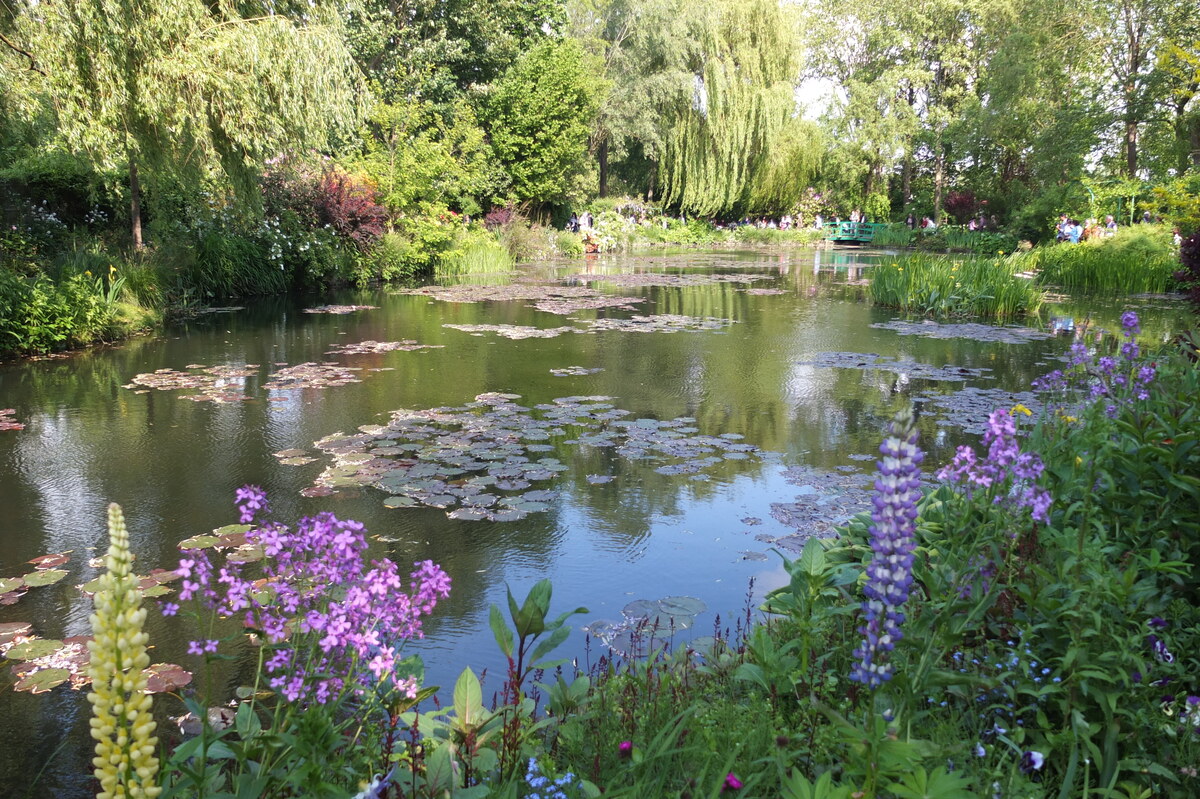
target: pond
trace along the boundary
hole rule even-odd
[[[0,622],[31,622],[40,637],[87,635],[91,601],[78,589],[100,573],[89,561],[106,548],[105,505],[117,501],[125,510],[140,573],[175,565],[178,541],[236,521],[234,490],[247,483],[266,487],[276,517],[287,522],[323,510],[366,523],[375,550],[401,563],[432,558],[450,572],[454,588],[408,651],[423,655],[431,684],[451,685],[461,667],[488,670],[484,693],[499,691],[502,664],[487,627],[488,606],[549,576],[556,586],[552,611],[587,606],[575,623],[620,646],[621,611],[672,596],[695,615],[680,621],[677,640],[744,623],[748,607],[784,579],[777,555],[861,509],[883,427],[897,410],[915,402],[930,469],[946,461],[990,407],[1022,400],[1033,378],[1055,367],[1073,338],[1117,327],[1122,309],[1140,310],[1147,339],[1165,340],[1185,327],[1187,309],[1172,300],[1089,301],[1060,298],[1027,327],[927,325],[869,305],[862,279],[881,254],[849,250],[653,253],[542,264],[433,289],[348,292],[315,300],[275,298],[205,314],[164,334],[62,357],[0,365],[0,403],[24,429],[0,431],[0,578],[25,574],[36,556],[70,551],[66,577],[0,606]],[[63,685],[39,696],[13,692],[6,672],[0,692],[0,794],[89,797],[90,749],[85,694]],[[152,660],[196,666],[185,647],[194,630],[151,612]],[[605,647],[577,629],[561,652],[593,661]],[[218,677],[227,696],[248,677],[248,656],[223,664]]]

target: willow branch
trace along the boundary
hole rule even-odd
[[[36,58],[29,52],[16,45],[2,33],[0,33],[0,43],[2,43],[17,53],[29,59],[29,69],[34,71],[45,77],[49,77],[47,73],[37,66]]]

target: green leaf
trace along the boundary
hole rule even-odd
[[[7,658],[14,660],[30,661],[49,655],[61,649],[63,645],[61,641],[50,639],[35,639],[27,640],[10,648],[6,653]]]
[[[559,626],[549,637],[539,643],[534,649],[531,655],[531,661],[538,661],[565,641],[571,632],[572,628],[564,626]]]
[[[59,569],[47,569],[33,572],[24,576],[24,580],[25,584],[31,587],[40,587],[50,585],[60,581],[69,573],[65,570]]]
[[[453,694],[453,708],[459,724],[468,727],[477,725],[483,713],[482,698],[482,690],[478,678],[468,666],[461,674],[456,682]]]
[[[513,638],[512,633],[503,617],[499,607],[493,604],[490,609],[489,623],[496,641],[502,652],[506,657],[511,658],[513,654]]]
[[[71,673],[68,669],[60,668],[46,668],[22,674],[14,686],[14,690],[20,692],[28,692],[34,694],[44,693],[65,682],[69,679]]]

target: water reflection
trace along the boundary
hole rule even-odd
[[[555,607],[587,605],[590,619],[615,616],[632,599],[694,594],[709,606],[695,630],[709,630],[716,614],[738,613],[751,576],[760,592],[784,579],[776,562],[746,561],[742,552],[767,550],[760,537],[790,532],[770,516],[771,502],[790,502],[798,490],[781,477],[782,465],[864,469],[851,455],[875,452],[883,423],[917,393],[955,390],[964,384],[935,383],[889,373],[798,365],[821,352],[851,352],[993,370],[969,385],[1019,390],[1057,363],[1069,337],[1017,344],[903,336],[870,327],[895,315],[870,306],[858,282],[883,253],[792,250],[779,253],[729,252],[601,258],[533,266],[521,278],[659,272],[675,275],[751,275],[762,279],[678,287],[588,283],[601,292],[643,297],[638,314],[673,314],[734,320],[720,332],[564,334],[556,338],[515,341],[443,328],[443,324],[573,325],[575,320],[630,316],[630,312],[583,310],[567,318],[535,310],[522,301],[453,303],[385,292],[353,292],[319,301],[376,305],[380,309],[342,316],[304,314],[301,299],[274,299],[242,311],[202,317],[164,335],[54,360],[0,365],[0,406],[15,408],[26,430],[0,434],[0,576],[24,573],[27,560],[47,552],[74,549],[67,579],[0,609],[0,621],[31,620],[44,636],[83,633],[89,605],[74,587],[97,575],[86,561],[104,542],[104,505],[117,500],[126,512],[140,569],[171,564],[177,540],[233,521],[233,490],[246,482],[265,486],[281,519],[324,510],[362,521],[377,539],[374,551],[402,562],[431,558],[445,565],[454,580],[453,594],[430,622],[420,645],[434,681],[446,686],[462,666],[501,668],[485,624],[487,604],[503,600],[506,582],[519,594],[543,576],[555,580]],[[552,454],[571,467],[551,486],[561,493],[550,509],[513,524],[455,521],[435,509],[389,510],[373,487],[312,499],[300,495],[327,463],[283,467],[271,454],[286,449],[313,450],[314,440],[386,421],[394,409],[460,405],[489,390],[517,393],[526,407],[568,395],[607,395],[635,418],[694,417],[702,434],[737,433],[778,459],[723,462],[707,470],[707,480],[655,473],[654,465],[619,457],[608,449],[558,445]],[[0,691],[0,785],[23,787],[61,742],[68,742],[32,795],[87,796],[86,708],[81,694],[61,688],[42,698]],[[135,374],[195,364],[259,364],[257,375],[244,379],[251,400],[224,405],[190,402],[167,392],[122,389]],[[362,382],[334,388],[265,392],[260,388],[276,365],[326,361],[359,367]],[[1115,328],[1125,303],[1061,301],[1044,314]],[[933,467],[969,438],[928,411],[918,421]],[[1186,311],[1154,299],[1142,314],[1147,336],[1161,342],[1185,327]],[[446,345],[444,349],[329,357],[332,346],[370,339]],[[158,660],[185,659],[186,626],[153,618],[150,631]],[[246,660],[228,664],[220,680],[234,687],[252,668]],[[575,365],[605,370],[577,377],[553,377],[548,370]],[[747,287],[782,289],[779,295],[749,295]],[[592,485],[588,474],[612,475],[611,483]],[[567,649],[583,654],[581,635]]]

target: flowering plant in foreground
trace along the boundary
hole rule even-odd
[[[1039,391],[1057,393],[1065,399],[1069,397],[1082,397],[1085,403],[1104,402],[1107,416],[1116,416],[1118,403],[1149,399],[1148,386],[1155,379],[1157,372],[1156,364],[1142,362],[1140,348],[1135,339],[1140,330],[1140,319],[1134,311],[1126,311],[1121,318],[1123,342],[1119,351],[1120,359],[1107,355],[1096,357],[1082,341],[1072,344],[1066,370],[1055,370],[1034,381],[1032,386]]]
[[[153,699],[146,691],[147,679],[144,670],[149,664],[146,646],[149,637],[142,630],[146,615],[131,567],[132,561],[127,530],[120,507],[112,503],[108,508],[109,547],[105,560],[106,572],[101,576],[91,621],[95,637],[88,645],[91,655],[88,673],[94,688],[87,698],[92,705],[91,734],[96,741],[95,774],[100,786],[99,799],[122,797],[153,799],[162,792],[155,782],[158,770],[156,753],[155,723],[150,712]]]
[[[260,631],[271,654],[264,659],[269,686],[289,702],[329,703],[345,693],[380,688],[416,698],[418,686],[415,677],[398,673],[400,647],[406,639],[422,637],[421,618],[431,613],[439,600],[449,596],[450,578],[433,561],[416,562],[407,591],[398,566],[387,558],[366,563],[364,527],[360,522],[338,519],[330,512],[304,518],[293,529],[277,522],[260,520],[267,509],[266,495],[260,488],[248,486],[238,491],[237,502],[243,523],[257,524],[247,534],[247,543],[263,548],[262,578],[250,579],[244,572],[253,565],[227,560],[223,566],[214,565],[207,550],[186,550],[177,570],[183,579],[179,598],[196,600],[220,616],[241,616],[246,627]],[[219,641],[192,641],[192,653],[215,653]]]
[[[903,634],[900,628],[906,616],[899,610],[907,599],[912,582],[912,572],[915,524],[918,513],[917,503],[921,496],[919,465],[925,457],[918,447],[911,410],[898,414],[880,448],[883,457],[877,464],[879,475],[875,484],[874,509],[871,516],[873,523],[869,528],[873,558],[867,569],[868,580],[864,588],[866,598],[862,606],[865,623],[858,631],[865,637],[853,654],[857,661],[849,678],[874,689],[892,677],[892,665],[883,661]]]

